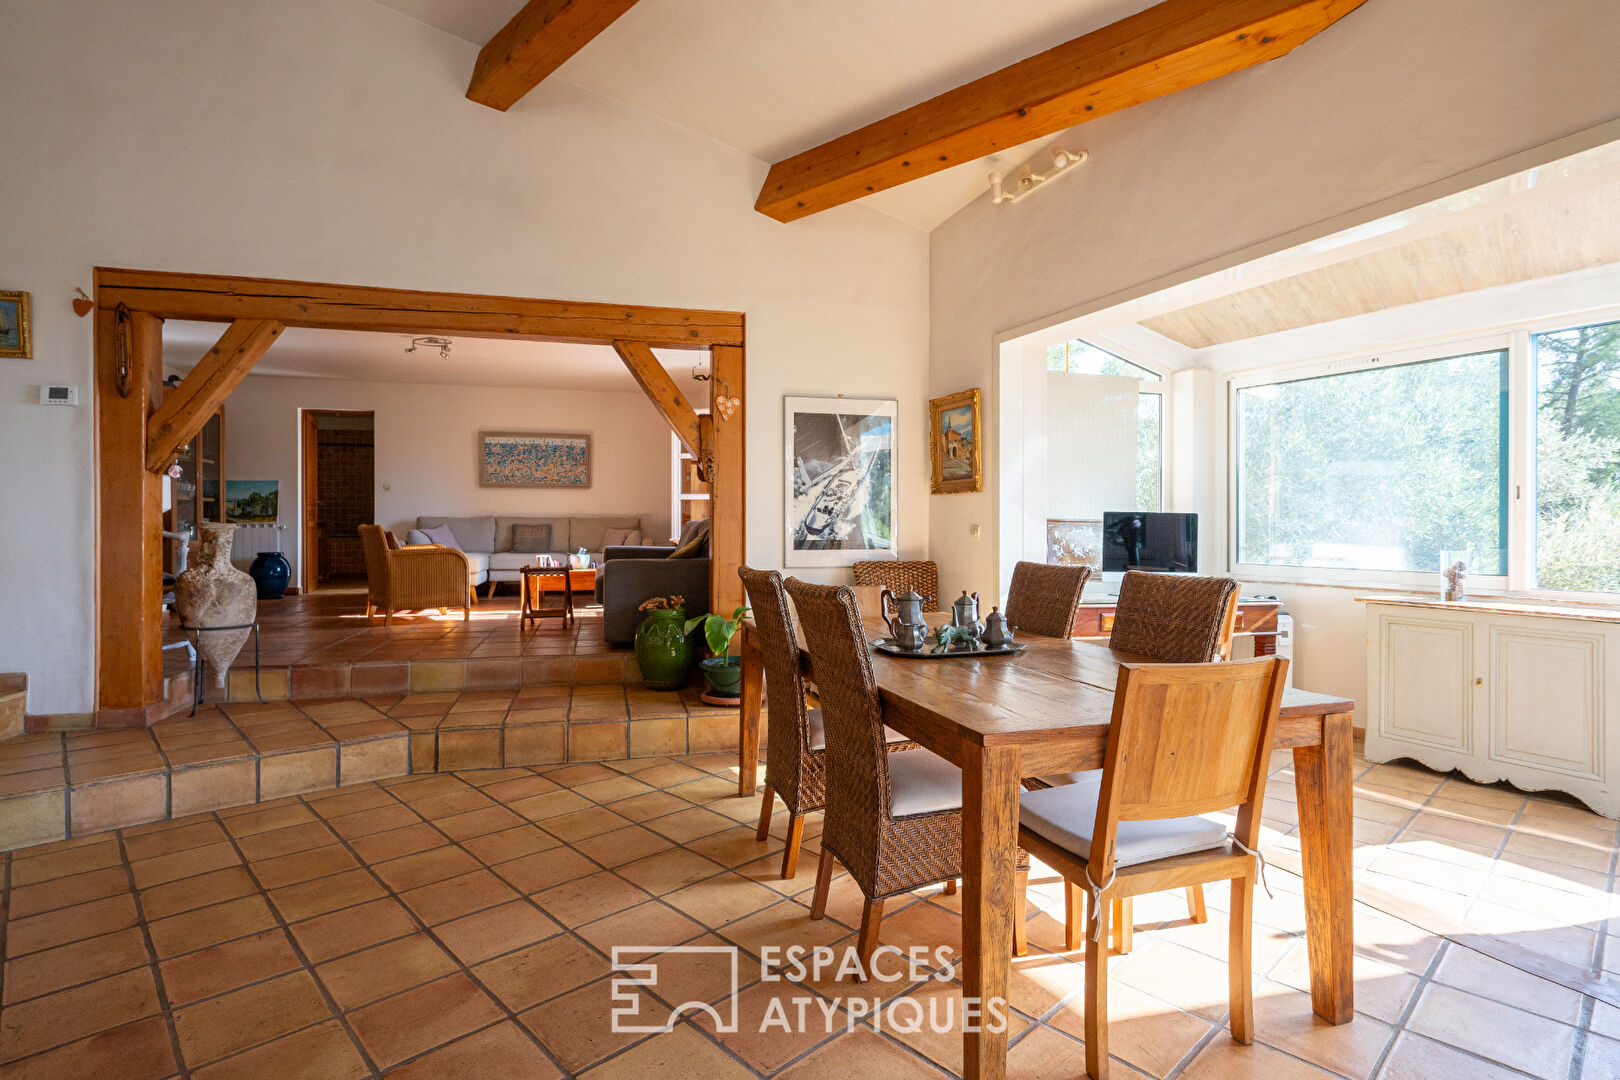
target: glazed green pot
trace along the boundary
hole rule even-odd
[[[700,665],[713,697],[739,698],[742,673],[740,657],[728,656],[726,657],[714,657],[702,660]]]
[[[650,610],[638,627],[635,637],[635,649],[638,663],[647,687],[655,689],[677,689],[686,686],[694,656],[692,640],[684,631],[685,616],[684,609]]]

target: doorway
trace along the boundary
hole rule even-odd
[[[322,587],[353,584],[365,580],[365,563],[358,526],[374,521],[374,413],[369,411],[302,410],[302,471],[301,533],[302,587],[308,593]]]

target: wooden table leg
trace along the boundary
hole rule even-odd
[[[965,1005],[979,1003],[979,1031],[969,1027],[964,1033],[964,1075],[967,1080],[1002,1080],[1005,1074],[1008,1038],[1009,993],[1017,855],[1018,793],[1020,789],[1021,755],[1017,746],[988,748],[969,744],[963,766],[963,980]]]
[[[763,662],[756,629],[749,622],[744,622],[740,630],[740,654],[742,670],[741,695],[739,714],[739,795],[745,797],[753,795],[756,789],[756,777],[759,752],[760,720],[763,686]]]
[[[1335,714],[1324,717],[1322,744],[1293,748],[1293,758],[1301,842],[1312,1000],[1315,1013],[1332,1024],[1346,1023],[1353,1018],[1353,863],[1352,714]]]

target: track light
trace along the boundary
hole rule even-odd
[[[997,205],[1014,202],[1031,192],[1046,182],[1086,161],[1089,155],[1086,151],[1072,151],[1059,147],[1052,147],[1047,152],[1051,164],[1048,172],[1036,172],[1032,164],[1027,162],[1020,167],[1017,177],[1010,186],[1006,185],[1004,174],[1000,172],[992,172],[989,176],[993,204]]]
[[[418,337],[412,339],[410,344],[404,351],[408,354],[414,353],[419,347],[438,348],[442,360],[449,360],[453,344],[451,339],[440,337]]]

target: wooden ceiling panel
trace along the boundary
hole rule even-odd
[[[1190,348],[1197,349],[1493,287],[1620,262],[1620,182],[1580,190],[1563,198],[1542,200],[1374,252],[1143,320],[1141,325]]]

